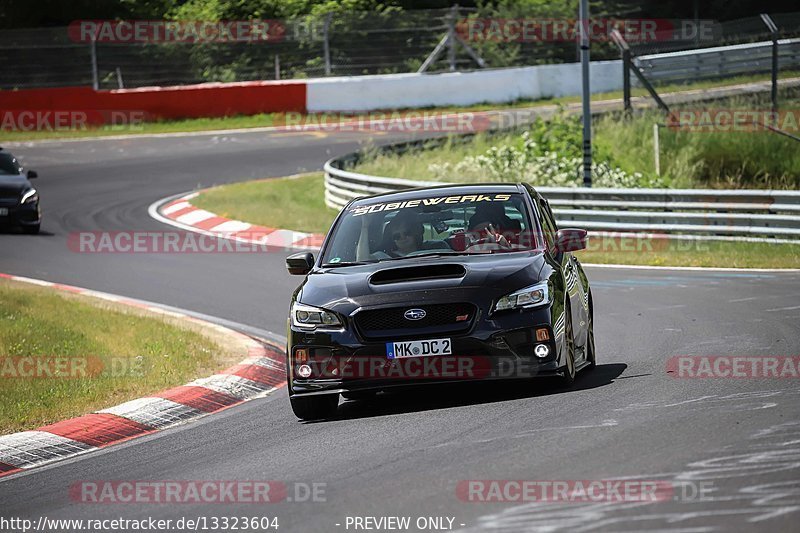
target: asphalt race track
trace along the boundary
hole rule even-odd
[[[372,404],[346,402],[335,421],[299,423],[289,408],[285,390],[192,423],[0,481],[3,517],[101,518],[278,516],[281,531],[346,531],[347,516],[449,517],[455,529],[506,531],[796,531],[800,518],[800,390],[797,379],[678,379],[667,374],[667,359],[679,355],[800,355],[800,276],[794,273],[646,270],[587,268],[594,291],[599,366],[567,392],[548,382],[510,386],[454,386],[432,392],[385,395]],[[284,254],[78,254],[67,249],[68,234],[79,231],[171,230],[148,216],[147,208],[155,200],[202,186],[317,169],[330,156],[350,151],[367,137],[361,134],[285,135],[264,132],[6,146],[42,176],[36,183],[45,213],[42,235],[0,234],[0,272],[45,279],[167,304],[239,323],[251,331],[283,333],[289,296],[299,280],[285,273]],[[159,504],[85,504],[72,500],[68,490],[74,483],[88,480],[269,480],[325,484],[325,501],[260,505]],[[598,480],[613,478],[660,480],[684,488],[662,503],[478,503],[462,501],[455,490],[461,480]],[[699,485],[707,492],[692,494]]]

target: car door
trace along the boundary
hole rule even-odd
[[[571,252],[559,252],[554,258],[560,262],[565,282],[566,291],[570,301],[570,305],[574,340],[577,348],[576,363],[584,360],[586,356],[585,349],[588,338],[588,295],[582,279],[580,264]],[[549,204],[546,199],[539,197],[539,209],[542,226],[546,233],[550,233],[555,238],[558,227]]]

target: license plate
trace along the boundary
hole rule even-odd
[[[447,338],[443,339],[421,340],[416,341],[390,342],[386,343],[387,358],[392,359],[408,357],[420,357],[442,355],[449,355],[452,353],[451,348],[451,340]]]
[[[7,216],[8,214],[8,208],[0,208],[0,216]]]

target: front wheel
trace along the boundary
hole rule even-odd
[[[561,385],[565,387],[569,387],[573,385],[576,375],[576,370],[574,358],[575,351],[572,324],[572,319],[569,304],[564,309],[565,316],[564,344],[566,351],[565,360],[565,364],[562,370]]]
[[[334,416],[337,410],[339,399],[339,394],[327,394],[325,395],[319,395],[292,397],[290,399],[291,406],[294,413],[300,420],[317,420],[330,418]]]
[[[40,231],[40,224],[36,224],[32,225],[27,225],[22,227],[23,232],[26,234],[38,234]]]
[[[595,369],[596,365],[596,353],[593,326],[593,309],[591,297],[590,296],[589,305],[588,330],[587,334],[586,353],[586,358],[588,363],[587,370]]]

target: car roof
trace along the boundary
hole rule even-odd
[[[353,201],[353,205],[357,205],[365,203],[372,203],[377,200],[384,202],[399,202],[424,198],[429,197],[432,192],[438,195],[467,195],[497,193],[520,193],[524,191],[520,184],[514,183],[485,183],[481,184],[457,184],[415,188],[389,193],[383,193],[359,198]]]

